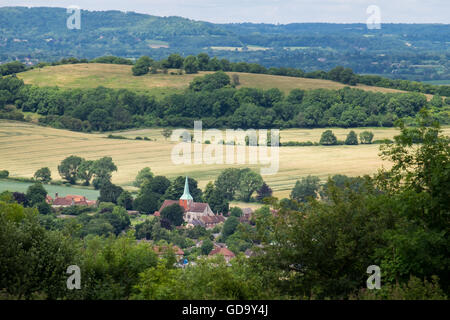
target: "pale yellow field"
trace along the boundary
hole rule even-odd
[[[225,167],[250,167],[258,170],[257,165],[176,165],[171,162],[171,152],[176,143],[165,140],[161,135],[161,129],[134,130],[118,133],[133,138],[137,136],[147,136],[158,141],[142,141],[106,139],[107,134],[87,134],[37,126],[33,124],[0,120],[0,170],[8,170],[12,176],[31,177],[37,169],[47,166],[52,170],[53,179],[60,179],[56,166],[67,156],[76,155],[89,159],[97,159],[103,156],[111,156],[119,169],[113,176],[113,182],[128,188],[139,170],[148,165],[156,175],[165,175],[170,178],[182,175],[188,175],[198,180],[202,188],[210,181],[214,180]],[[277,174],[263,177],[275,192],[275,196],[282,197],[288,196],[297,179],[307,175],[318,175],[322,180],[333,174],[344,174],[352,176],[375,173],[383,164],[379,156],[379,145],[361,145],[357,146],[309,147],[280,147],[280,166]],[[281,141],[292,140],[302,141],[311,140],[317,142],[323,129],[298,129],[281,131]],[[374,128],[375,139],[384,138],[392,138],[397,132],[393,129]],[[343,139],[350,129],[333,129],[339,139]],[[450,129],[446,127],[445,132],[450,135]],[[356,129],[357,133],[363,129]],[[383,165],[389,166],[388,162]]]
[[[94,88],[100,86],[117,89],[121,88],[145,91],[160,96],[183,90],[188,87],[194,78],[212,72],[199,72],[199,74],[185,74],[181,75],[159,74],[149,74],[138,77],[133,76],[131,70],[131,66],[123,65],[101,64],[92,63],[88,64],[82,64],[51,66],[40,69],[36,69],[18,74],[19,78],[23,79],[25,83],[41,86],[57,86],[63,88]],[[238,73],[241,83],[240,87],[249,87],[265,89],[278,88],[286,93],[296,88],[305,90],[322,88],[329,89],[340,89],[347,86],[340,83],[327,80],[277,76],[271,75],[243,73]],[[386,88],[372,87],[364,85],[358,85],[357,88],[375,92],[402,92],[402,91]],[[227,72],[231,75],[235,72]]]

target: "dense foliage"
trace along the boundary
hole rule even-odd
[[[157,126],[192,127],[193,120],[202,119],[204,127],[253,128],[329,127],[334,126],[346,127],[369,126],[393,126],[396,119],[407,117],[414,118],[418,111],[424,107],[430,107],[434,112],[434,116],[443,123],[447,123],[449,119],[443,99],[439,105],[432,101],[428,102],[424,95],[417,93],[377,93],[348,88],[337,90],[320,89],[305,91],[294,89],[287,95],[277,89],[264,90],[249,88],[233,88],[227,75],[221,72],[194,80],[189,89],[182,93],[172,94],[158,100],[144,93],[139,93],[124,89],[118,90],[99,87],[95,89],[78,89],[64,90],[56,88],[43,88],[27,85],[15,77],[0,78],[0,96],[4,91],[6,104],[14,104],[23,111],[36,112],[43,116],[38,120],[41,124],[78,131],[103,131],[124,129],[132,127]]]

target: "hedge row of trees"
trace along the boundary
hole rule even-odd
[[[184,93],[172,94],[158,100],[149,95],[122,89],[118,90],[104,88],[63,90],[56,88],[42,88],[26,85],[19,79],[12,77],[0,79],[0,96],[4,96],[5,103],[14,104],[23,111],[31,111],[43,115],[39,120],[41,124],[78,131],[99,131],[116,130],[134,127],[164,126],[183,127],[192,127],[193,120],[202,119],[204,128],[293,128],[298,127],[309,128],[334,126],[345,127],[368,126],[392,126],[398,118],[414,117],[418,111],[424,107],[434,107],[438,118],[447,122],[446,112],[439,112],[444,103],[440,97],[428,102],[425,96],[417,93],[377,93],[348,88],[337,90],[318,89],[306,91],[295,89],[288,94],[276,89],[233,88],[230,78],[222,71],[193,81],[190,87]]]

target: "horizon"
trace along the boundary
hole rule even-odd
[[[131,0],[124,4],[115,1],[98,1],[94,3],[84,0],[36,1],[32,3],[28,1],[2,0],[0,7],[22,7],[33,8],[37,7],[58,8],[66,8],[70,6],[77,6],[86,11],[119,11],[125,13],[130,12],[161,17],[179,17],[218,24],[228,24],[241,23],[260,24],[283,25],[309,23],[340,24],[365,24],[369,16],[366,11],[371,4],[379,6],[381,13],[381,24],[431,24],[446,25],[450,24],[450,16],[445,14],[450,8],[450,4],[440,0],[435,0],[422,7],[419,5],[411,6],[411,1],[400,0],[396,1],[378,0],[358,0],[356,4],[348,4],[340,0],[322,0],[314,2],[299,0],[287,0],[282,3],[278,0],[265,0],[256,2],[251,0],[238,2],[233,1],[225,3],[221,0],[214,0],[215,3],[204,3],[205,1],[198,0],[193,3],[185,3],[181,0],[153,1],[153,4],[140,0]]]
[[[220,25],[225,24],[239,24],[270,25],[283,26],[297,24],[324,24],[347,25],[366,25],[366,22],[336,22],[316,21],[300,22],[278,23],[254,22],[249,21],[237,22],[226,22],[222,23],[203,20],[199,20],[184,16],[177,15],[165,16],[156,15],[151,13],[147,13],[134,11],[129,11],[117,9],[108,9],[100,10],[80,8],[81,11],[96,12],[112,12],[117,11],[123,13],[132,13],[145,15],[164,18],[170,18],[175,17],[179,18],[188,19],[194,21],[211,23]],[[381,24],[392,25],[450,25],[450,23],[436,22],[422,22],[418,23],[412,22],[384,22]],[[2,8],[45,8],[66,9],[65,7],[53,6],[0,6],[0,10]]]

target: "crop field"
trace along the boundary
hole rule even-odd
[[[199,72],[199,74],[194,74],[172,75],[170,69],[168,74],[149,74],[137,77],[132,75],[131,70],[131,66],[124,65],[102,64],[91,63],[93,64],[82,64],[51,66],[40,69],[35,69],[18,74],[19,78],[23,79],[25,83],[40,86],[57,86],[63,88],[94,88],[100,86],[117,89],[122,88],[133,90],[144,91],[159,97],[186,89],[194,78],[212,72]],[[261,74],[237,73],[240,79],[241,87],[249,87],[265,89],[278,88],[284,92],[288,92],[296,88],[305,90],[322,88],[329,89],[341,89],[347,85],[327,80],[277,76]],[[403,92],[398,90],[393,89],[373,87],[364,85],[358,85],[357,88],[375,92]],[[228,72],[230,76],[234,72]]]
[[[154,141],[106,139],[107,134],[88,134],[38,126],[28,123],[0,120],[0,170],[8,170],[13,177],[32,177],[37,169],[48,166],[51,170],[53,179],[61,180],[56,167],[68,155],[76,155],[92,160],[105,156],[110,156],[119,168],[113,175],[113,182],[131,190],[131,184],[139,170],[149,166],[156,175],[165,175],[171,178],[181,175],[188,175],[198,180],[201,188],[218,176],[222,170],[228,167],[249,167],[257,170],[268,165],[248,165],[248,157],[245,165],[211,164],[174,164],[171,159],[172,150],[177,143],[166,140],[161,134],[161,129],[130,130],[116,133],[133,139],[137,136],[150,138]],[[265,180],[274,190],[275,196],[282,197],[288,196],[297,179],[309,175],[316,175],[325,180],[329,175],[342,174],[353,176],[375,173],[383,165],[387,167],[390,165],[379,158],[379,145],[359,145],[357,146],[343,146],[281,147],[279,155],[279,169],[276,174],[263,176]],[[319,141],[322,129],[297,129],[281,131],[281,141]],[[375,139],[390,138],[397,134],[396,129],[371,128],[375,135]],[[338,138],[343,140],[350,129],[333,129]],[[450,128],[445,128],[445,134],[450,135]],[[368,129],[353,129],[357,132]]]

